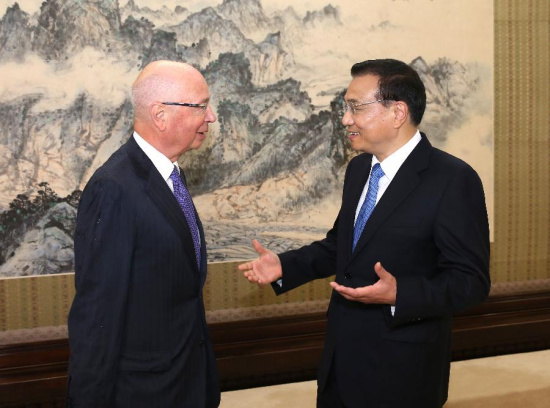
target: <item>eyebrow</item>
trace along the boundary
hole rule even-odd
[[[197,102],[192,102],[195,104],[202,104],[209,103],[210,99],[210,97],[207,97],[202,99]],[[190,97],[189,99],[191,99]]]
[[[200,105],[208,105],[210,101],[210,98],[205,98],[201,100],[199,100],[201,101],[196,104]]]

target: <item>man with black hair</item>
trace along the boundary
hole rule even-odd
[[[451,349],[451,315],[484,301],[490,290],[489,261],[489,231],[483,187],[477,173],[465,162],[431,146],[426,136],[418,130],[426,105],[425,88],[416,71],[401,61],[386,59],[365,61],[354,65],[351,70],[352,79],[344,98],[345,111],[342,120],[353,149],[364,152],[350,161],[345,176],[341,208],[333,227],[323,239],[301,248],[277,255],[253,241],[258,258],[238,266],[248,280],[263,285],[270,283],[278,295],[312,280],[336,275],[327,317],[327,328],[324,351],[318,373],[317,407],[380,408],[441,408],[447,399]]]

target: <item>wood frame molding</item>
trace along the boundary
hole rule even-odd
[[[296,316],[280,317],[211,324],[210,329],[215,351],[223,390],[230,390],[288,382],[314,379],[323,344],[326,324],[324,313],[313,313]],[[545,349],[550,347],[550,292],[532,294],[496,297],[489,298],[485,303],[453,318],[453,360],[458,360]],[[69,349],[67,339],[36,341],[0,346],[0,407],[64,407],[66,377]]]

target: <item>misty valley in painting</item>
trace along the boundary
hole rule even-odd
[[[356,153],[351,150],[341,122],[342,101],[352,63],[382,56],[385,44],[387,57],[402,59],[416,68],[427,87],[428,108],[420,128],[434,145],[468,161],[482,176],[491,212],[493,147],[492,124],[492,60],[460,59],[444,48],[435,52],[422,43],[387,47],[388,40],[415,29],[391,18],[410,2],[375,0],[373,10],[351,21],[353,2],[309,2],[319,5],[309,10],[296,10],[290,2],[270,3],[269,9],[259,0],[220,0],[202,8],[188,0],[170,8],[161,1],[146,6],[133,0],[50,0],[36,3],[36,10],[26,10],[24,5],[13,3],[4,10],[0,25],[0,143],[0,277],[52,274],[73,271],[73,234],[79,195],[93,172],[132,134],[132,111],[128,92],[139,70],[148,62],[160,59],[183,60],[199,68],[210,86],[213,108],[218,118],[202,148],[184,155],[181,159],[194,201],[204,225],[210,262],[247,259],[255,256],[250,243],[254,237],[276,252],[291,249],[323,237],[337,216],[346,164]],[[493,31],[491,25],[480,29]]]

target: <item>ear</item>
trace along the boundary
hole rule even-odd
[[[160,131],[165,131],[167,126],[167,118],[168,120],[167,114],[166,107],[158,102],[155,102],[150,105],[149,112],[152,124]]]
[[[393,103],[394,121],[394,127],[396,128],[400,128],[405,123],[409,120],[409,111],[408,107],[406,103],[402,101],[397,101]]]

